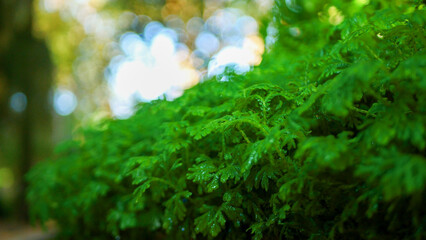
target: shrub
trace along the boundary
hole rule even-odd
[[[319,1],[283,1],[276,1],[274,22],[268,30],[277,29],[276,43],[264,57],[263,63],[245,75],[237,75],[230,70],[185,92],[183,96],[171,102],[161,100],[142,104],[136,114],[127,120],[107,120],[94,127],[85,128],[76,140],[60,145],[55,160],[37,165],[28,175],[30,185],[28,197],[34,219],[44,221],[54,218],[62,228],[61,238],[94,239],[191,239],[425,239],[426,129],[426,68],[424,23],[425,15],[423,1],[369,1],[329,1],[328,5]]]

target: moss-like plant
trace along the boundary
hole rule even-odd
[[[135,115],[126,120],[107,120],[94,127],[81,130],[81,137],[60,146],[54,160],[37,165],[27,177],[30,184],[28,198],[35,220],[55,219],[61,227],[61,238],[88,239],[269,239],[425,239],[426,211],[425,205],[426,165],[426,66],[424,21],[426,17],[422,1],[326,1],[276,1],[274,20],[268,32],[277,32],[275,44],[265,56],[262,64],[245,75],[236,75],[231,70],[216,78],[228,81],[209,80],[185,92],[183,96],[171,102],[161,100],[143,104]]]

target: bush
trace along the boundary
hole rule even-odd
[[[230,70],[185,92],[183,96],[171,102],[160,100],[143,104],[135,115],[126,120],[108,120],[82,130],[79,138],[58,147],[56,159],[38,165],[27,175],[30,185],[28,197],[34,219],[43,221],[54,218],[61,227],[61,238],[90,239],[213,239],[425,239],[426,129],[426,67],[424,23],[425,15],[423,1],[369,1],[327,1],[276,1],[274,22],[267,32],[277,32],[276,43],[265,56],[261,65],[245,75],[237,75]]]

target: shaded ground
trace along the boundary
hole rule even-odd
[[[47,226],[48,229],[45,231],[40,227],[36,227],[29,225],[7,222],[0,221],[0,240],[48,240],[53,238],[56,234],[56,229],[53,223],[48,223]]]

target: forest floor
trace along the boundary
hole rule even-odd
[[[31,225],[13,222],[8,222],[0,221],[0,240],[46,240],[53,239],[57,232],[56,228],[53,223],[46,223],[47,230],[45,231],[40,227],[31,226]]]

